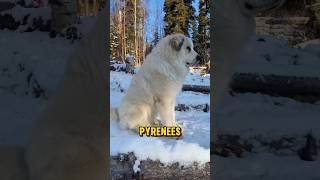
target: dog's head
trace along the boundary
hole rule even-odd
[[[163,52],[167,54],[169,57],[169,61],[171,61],[171,63],[175,63],[182,64],[188,67],[191,65],[195,64],[199,61],[199,57],[198,53],[194,50],[194,47],[192,41],[187,37],[182,34],[178,33],[170,35],[169,35],[162,39],[159,43],[160,48],[164,48]]]

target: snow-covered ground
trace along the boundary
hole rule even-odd
[[[304,161],[299,158],[298,152],[306,143],[305,134],[312,133],[319,145],[320,133],[320,103],[311,104],[299,102],[292,99],[280,97],[273,97],[266,95],[250,93],[244,94],[233,94],[233,96],[228,95],[224,100],[223,106],[218,111],[216,115],[217,128],[220,134],[228,134],[240,136],[240,143],[247,143],[253,145],[252,152],[243,153],[243,157],[239,158],[234,155],[227,157],[213,155],[213,162],[215,166],[213,174],[216,179],[233,179],[237,180],[260,179],[267,180],[271,179],[275,180],[290,179],[297,180],[308,179],[320,179],[320,173],[318,170],[320,167],[320,158],[319,154],[316,161]],[[266,36],[256,36],[241,57],[241,62],[237,71],[243,73],[271,74],[280,75],[311,77],[320,77],[320,49],[319,40],[315,40],[302,44],[300,49],[294,49],[289,47],[284,41],[276,40]]]
[[[254,37],[252,41],[246,49],[241,58],[241,62],[236,72],[251,73],[270,74],[294,76],[313,77],[320,77],[320,44],[319,40],[314,40],[307,43],[300,44],[301,48],[290,48],[287,42],[280,40],[276,40],[269,36],[263,36],[259,35],[259,36]]]
[[[66,59],[73,47],[69,42],[61,39],[50,39],[47,33],[36,32],[30,33],[22,33],[5,31],[1,31],[0,36],[0,100],[0,143],[24,144],[27,139],[28,133],[34,121],[47,102],[46,97],[50,95],[55,89],[62,76]],[[43,94],[37,98],[35,94],[39,89],[44,89],[45,98]]]
[[[320,179],[319,169],[320,165],[319,161],[301,161],[298,157],[286,156],[278,156],[268,153],[262,153],[250,156],[245,158],[241,158],[231,157],[227,158],[219,157],[218,156],[214,157],[214,161],[216,165],[213,172],[215,179],[222,180],[316,180]]]
[[[110,131],[111,142],[110,146],[111,150],[111,155],[116,155],[119,153],[124,153],[133,152],[139,160],[147,160],[145,159],[159,160],[164,163],[171,163],[178,162],[185,165],[190,165],[195,161],[202,163],[209,162],[210,160],[210,112],[206,112],[194,110],[189,111],[176,111],[176,117],[178,122],[181,126],[183,131],[183,138],[180,140],[162,137],[141,137],[137,134],[130,131],[122,130],[116,122],[111,122]],[[119,106],[120,102],[126,91],[133,76],[122,72],[111,71],[110,78],[110,102],[111,106],[115,107]],[[210,95],[194,92],[190,92],[181,92],[177,98],[177,104],[196,105],[210,104]],[[184,84],[188,84],[209,85],[210,76],[201,76],[198,74],[193,74],[189,73]]]
[[[77,40],[72,44],[71,41],[61,38],[57,38],[53,39],[49,38],[48,32],[40,32],[38,31],[22,33],[18,31],[13,32],[8,30],[1,30],[0,33],[0,117],[0,144],[25,144],[28,139],[29,132],[40,111],[43,109],[51,95],[55,90],[63,74],[66,60],[77,44]],[[81,30],[85,35],[93,24],[93,18],[86,18],[80,26]]]

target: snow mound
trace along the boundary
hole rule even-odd
[[[314,50],[310,50],[311,47],[303,49],[294,48],[290,48],[286,41],[272,39],[271,37],[259,35],[254,37],[244,52],[241,56],[241,61],[238,68],[237,67],[237,72],[244,73],[269,74],[289,76],[312,77],[320,77],[320,73],[319,68],[320,66],[319,45],[314,45]]]

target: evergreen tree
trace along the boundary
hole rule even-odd
[[[120,43],[118,42],[120,42],[118,33],[117,33],[115,25],[113,19],[111,19],[110,24],[110,52],[111,56],[113,59],[117,57],[119,53],[119,50],[118,50]]]
[[[210,59],[208,51],[209,51],[209,41],[210,37],[209,30],[209,22],[210,24],[209,15],[209,0],[199,0],[199,7],[198,26],[198,30],[194,40],[195,42],[195,49],[199,54],[201,58],[201,63],[199,64],[206,64],[209,60]]]
[[[197,20],[198,22],[197,18],[198,20],[197,16],[194,16],[194,18],[191,22],[192,37],[193,40],[195,40],[197,36],[198,30],[198,24]]]
[[[189,33],[190,31],[191,29],[192,31],[192,35],[193,37],[194,33],[193,31],[195,27],[194,27],[196,23],[195,9],[193,5],[194,0],[184,0],[184,2],[188,9],[188,17],[186,18],[186,22],[185,22],[187,30],[188,30]]]
[[[154,38],[152,42],[153,47],[155,47],[159,41],[160,37],[159,36],[158,28],[156,28],[154,32],[154,33],[153,37],[154,35],[153,39]]]
[[[190,10],[188,5],[185,0],[165,0],[164,5],[164,9],[163,9],[165,14],[164,18],[165,28],[164,26],[165,35],[171,34],[174,33],[181,33],[187,35],[185,36],[189,36],[189,31],[188,33],[189,27],[189,20]]]

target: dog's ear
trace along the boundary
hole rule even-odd
[[[174,37],[172,39],[171,38],[169,43],[171,47],[171,48],[177,51],[179,51],[181,48],[183,44],[184,40],[184,38]]]

